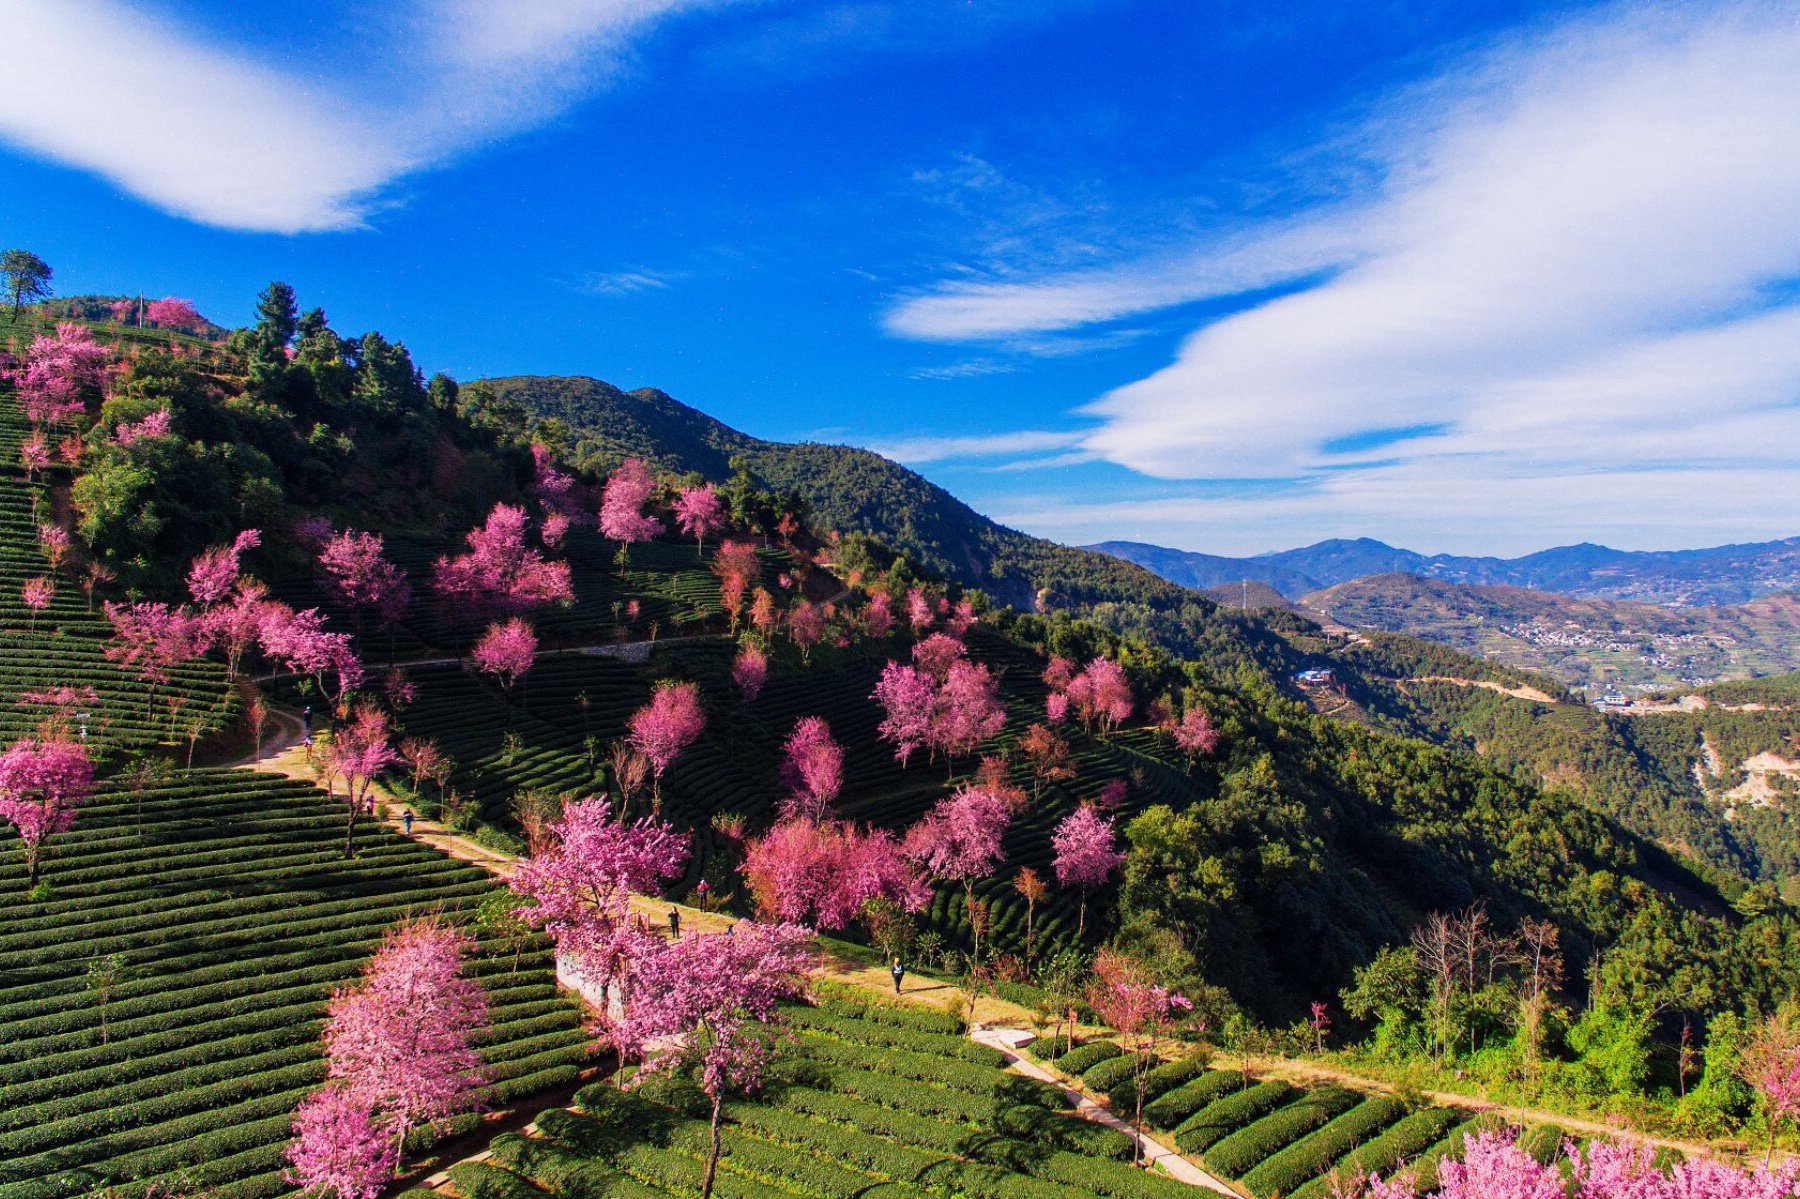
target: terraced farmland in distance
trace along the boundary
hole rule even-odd
[[[362,827],[354,860],[342,858],[342,807],[303,782],[243,771],[199,770],[139,794],[116,783],[105,786],[71,831],[54,840],[44,876],[54,891],[47,903],[24,902],[25,874],[17,840],[0,845],[0,893],[9,916],[0,929],[0,1194],[9,1199],[49,1199],[88,1194],[110,1184],[175,1177],[211,1188],[219,1199],[249,1199],[286,1193],[280,1158],[295,1103],[324,1077],[318,1037],[330,990],[354,979],[390,924],[432,912],[463,921],[497,886],[483,871],[381,828]],[[480,1048],[495,1074],[494,1105],[573,1082],[588,1052],[577,1008],[556,990],[548,944],[534,938],[524,942],[484,940],[471,966],[491,996],[493,1034]],[[88,970],[118,954],[119,980],[103,1009]]]
[[[46,713],[44,708],[19,704],[20,695],[66,686],[94,688],[99,702],[81,705],[89,715],[90,743],[98,752],[184,742],[190,725],[198,719],[207,734],[230,725],[237,718],[238,698],[226,684],[224,668],[212,660],[195,660],[176,669],[169,684],[152,692],[136,675],[113,664],[103,654],[112,629],[101,612],[87,612],[86,596],[66,573],[55,576],[56,590],[47,609],[34,614],[22,602],[21,591],[26,580],[53,574],[38,543],[38,525],[48,519],[53,497],[43,481],[28,481],[19,465],[19,444],[27,429],[8,389],[0,385],[0,742],[29,734]],[[172,714],[170,700],[179,701]]]
[[[934,1011],[832,1003],[791,1013],[797,1034],[773,1085],[756,1098],[730,1102],[717,1193],[723,1199],[923,1199],[950,1194],[989,1199],[1194,1199],[1191,1187],[1131,1167],[1128,1139],[1065,1112],[1057,1089],[1001,1070],[1001,1056],[963,1039],[955,1018]],[[537,1121],[543,1135],[497,1137],[491,1161],[451,1167],[451,1184],[464,1199],[541,1199],[546,1195],[656,1199],[695,1193],[704,1163],[708,1126],[684,1088],[654,1082],[638,1094],[591,1086],[579,1096],[580,1112],[550,1112]]]

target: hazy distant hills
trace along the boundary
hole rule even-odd
[[[1291,598],[1375,574],[1403,573],[1458,583],[1526,588],[1575,596],[1684,606],[1738,604],[1766,594],[1800,588],[1800,536],[1777,541],[1678,551],[1622,551],[1587,543],[1550,549],[1516,558],[1424,555],[1370,539],[1331,539],[1307,547],[1242,558],[1202,554],[1128,541],[1111,541],[1088,547],[1132,561],[1184,586],[1205,589],[1246,579],[1264,583]]]

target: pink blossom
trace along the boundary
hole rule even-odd
[[[658,686],[650,701],[630,718],[628,725],[629,740],[633,748],[648,760],[657,781],[676,757],[697,739],[704,727],[705,719],[700,705],[697,687],[691,683],[665,683]]]
[[[237,585],[241,571],[240,560],[242,553],[260,544],[260,531],[250,528],[241,533],[228,545],[210,548],[193,559],[187,577],[188,589],[195,601],[204,606],[210,606],[225,600]]]
[[[397,1160],[396,1137],[376,1123],[370,1102],[342,1086],[329,1086],[308,1096],[294,1112],[293,1139],[283,1154],[290,1167],[285,1179],[301,1190],[313,1192],[324,1199],[376,1199],[392,1182]]]
[[[533,494],[537,496],[549,513],[563,518],[563,529],[567,529],[567,520],[571,512],[571,499],[575,482],[574,478],[556,467],[553,453],[541,443],[531,445],[534,467]]]
[[[21,598],[24,605],[35,612],[40,611],[48,607],[55,593],[55,583],[49,576],[37,576],[27,579],[23,584],[21,590]]]
[[[964,638],[977,621],[971,601],[964,600],[957,603],[944,620],[945,631],[952,637],[959,639]]]
[[[886,637],[894,629],[895,619],[891,609],[891,601],[885,593],[878,592],[870,596],[863,614],[866,627],[870,636],[876,638]]]
[[[152,684],[168,683],[173,669],[198,655],[204,649],[204,630],[189,610],[155,602],[121,603],[106,602],[103,609],[114,630],[114,640],[103,650],[108,660],[137,671],[140,678]]]
[[[954,663],[967,658],[967,648],[961,640],[942,633],[935,633],[913,645],[913,657],[916,665],[941,683]]]
[[[537,652],[538,642],[530,625],[520,618],[514,617],[503,623],[491,624],[473,648],[471,658],[478,670],[496,676],[507,690],[531,669]]]
[[[74,824],[76,812],[92,791],[94,775],[92,763],[82,746],[68,741],[25,738],[13,744],[0,758],[0,819],[12,824],[25,844],[30,886],[35,887],[39,881],[42,844],[47,837],[66,831]]]
[[[384,539],[378,534],[348,530],[329,537],[319,555],[320,566],[325,570],[331,591],[340,602],[357,609],[375,609],[386,619],[397,619],[411,599],[411,586],[404,571],[385,557]]]
[[[931,896],[892,834],[884,830],[860,831],[847,823],[788,819],[748,845],[743,872],[762,917],[807,924],[826,930],[842,929],[855,919],[870,900],[883,899],[910,911],[921,910]]]
[[[663,531],[663,524],[654,517],[644,514],[643,509],[655,488],[655,481],[648,468],[639,458],[627,458],[609,478],[603,489],[599,518],[600,530],[603,536],[628,546],[651,539]]]
[[[1192,756],[1208,756],[1216,750],[1220,741],[1219,731],[1214,727],[1204,709],[1195,703],[1186,710],[1174,731],[1174,739],[1179,748]]]
[[[228,673],[233,679],[237,676],[243,654],[258,643],[264,622],[270,610],[265,586],[252,579],[241,579],[229,603],[216,604],[205,612],[201,618],[203,639],[210,644],[225,651]]]
[[[1046,698],[1046,721],[1053,726],[1060,725],[1066,722],[1069,702],[1067,694],[1062,692],[1052,692]]]
[[[802,650],[803,657],[823,638],[825,627],[825,618],[820,608],[804,599],[798,599],[788,615],[788,631],[795,644]]]
[[[1063,656],[1052,656],[1042,674],[1042,680],[1052,692],[1064,692],[1073,680],[1077,672],[1075,664]]]
[[[822,819],[841,790],[843,784],[844,750],[833,738],[829,725],[823,718],[815,716],[801,719],[785,744],[781,778],[789,793],[781,808],[783,818]]]
[[[1065,690],[1069,702],[1085,727],[1091,731],[1097,724],[1108,731],[1131,715],[1134,705],[1134,700],[1123,669],[1119,664],[1103,657],[1095,657],[1082,672],[1071,680]]]
[[[574,595],[567,562],[549,562],[526,544],[527,517],[522,508],[497,503],[482,526],[466,535],[470,551],[455,558],[440,557],[434,567],[433,586],[442,597],[507,612],[517,612],[550,603],[571,603]]]
[[[709,483],[682,490],[673,507],[677,523],[682,532],[696,539],[697,548],[702,548],[706,538],[720,530],[724,523],[724,509],[718,494]]]
[[[117,447],[126,448],[139,442],[167,436],[172,433],[172,415],[168,409],[160,409],[135,422],[120,423],[114,430],[112,440]]]
[[[372,783],[382,772],[400,759],[390,744],[390,729],[387,715],[371,703],[358,706],[351,719],[340,724],[332,736],[329,752],[329,762],[333,771],[345,779],[348,810],[344,851],[346,857],[353,856],[353,835],[358,814],[365,808]]]
[[[985,664],[959,661],[952,665],[933,699],[928,743],[952,757],[965,755],[973,751],[981,741],[998,734],[1005,725],[1005,709],[999,697],[997,684]]]
[[[52,569],[59,569],[69,553],[72,543],[69,533],[60,526],[53,524],[39,525],[38,534],[39,545]]]
[[[1116,835],[1113,822],[1100,816],[1092,807],[1083,804],[1058,824],[1050,840],[1054,854],[1054,869],[1059,885],[1079,887],[1083,893],[1077,933],[1085,931],[1085,911],[1089,894],[1106,883],[1124,857],[1114,849]]]
[[[29,477],[47,468],[51,462],[51,456],[44,437],[41,432],[34,431],[22,440],[20,453],[21,461]]]
[[[872,696],[884,707],[886,715],[878,727],[879,736],[895,745],[895,758],[904,765],[913,753],[930,741],[935,688],[929,675],[915,667],[891,661],[883,671]]]
[[[327,673],[335,673],[338,684],[334,694],[341,695],[360,686],[366,676],[362,664],[355,653],[348,634],[325,632],[323,615],[315,608],[296,612],[283,605],[270,603],[262,606],[259,637],[264,653],[297,674],[312,676],[323,687]]]
[[[14,369],[13,379],[20,407],[33,426],[62,424],[79,418],[85,411],[85,394],[99,389],[112,352],[95,342],[87,329],[71,322],[57,325],[54,335],[40,335],[29,346],[24,369]]]
[[[198,334],[206,328],[206,322],[190,300],[174,297],[166,297],[149,303],[144,310],[144,318],[150,325],[170,330]]]
[[[759,648],[753,645],[745,645],[739,652],[733,664],[731,674],[733,682],[738,686],[746,703],[754,702],[766,683],[769,668],[766,654]]]
[[[1004,858],[1001,841],[1012,819],[1011,805],[995,789],[966,784],[938,803],[906,833],[902,848],[907,857],[938,881],[962,883],[967,889],[975,880],[989,876]]]
[[[543,520],[540,532],[540,539],[545,546],[551,548],[560,547],[570,526],[570,517],[560,512],[552,512],[547,514]]]
[[[909,590],[906,598],[908,621],[914,633],[918,633],[930,627],[936,617],[929,599],[921,588],[915,587]]]

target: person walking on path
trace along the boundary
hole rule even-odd
[[[415,818],[413,812],[408,808],[403,815],[403,823],[406,834],[410,836]]]
[[[895,957],[890,968],[896,995],[901,994],[902,984],[905,973],[905,968],[900,958]]]
[[[668,920],[671,936],[676,939],[680,936],[680,926],[681,918],[678,908],[671,907],[668,914]]]

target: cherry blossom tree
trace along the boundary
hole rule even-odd
[[[967,659],[967,649],[962,641],[943,633],[935,633],[916,643],[912,651],[915,664],[940,684],[944,681],[953,665]]]
[[[173,670],[198,655],[204,647],[204,631],[191,612],[185,609],[155,602],[120,603],[106,602],[102,607],[113,628],[113,639],[103,650],[107,659],[123,667],[136,670],[140,680],[147,684],[146,711],[153,704],[157,688],[170,682]]]
[[[999,696],[997,682],[984,664],[959,661],[951,665],[942,684],[933,697],[928,742],[935,751],[942,750],[950,760],[970,753],[984,740],[999,733],[1005,724],[1005,708]]]
[[[1056,693],[1065,692],[1078,672],[1073,662],[1063,656],[1052,656],[1042,673],[1042,680],[1048,689]]]
[[[548,825],[546,842],[521,863],[507,885],[527,903],[516,912],[530,926],[542,929],[555,941],[558,956],[606,992],[616,982],[626,982],[635,963],[654,947],[654,936],[638,933],[629,916],[629,899],[633,892],[654,893],[684,870],[689,853],[687,839],[664,823],[646,818],[631,823],[615,816],[611,804],[602,797],[566,803],[559,818]]]
[[[87,395],[98,391],[112,359],[111,351],[95,342],[87,328],[70,322],[57,325],[53,335],[39,335],[28,347],[24,368],[12,371],[19,406],[34,428],[72,423],[84,414]]]
[[[739,689],[746,703],[754,702],[766,683],[769,670],[768,660],[764,651],[757,646],[746,644],[740,650],[732,666],[731,675],[733,682]]]
[[[913,587],[907,593],[906,602],[908,623],[915,634],[923,632],[935,622],[935,612],[929,598],[921,588]]]
[[[1051,841],[1054,857],[1053,866],[1059,886],[1080,888],[1082,894],[1078,924],[1078,935],[1085,933],[1085,913],[1090,893],[1105,884],[1124,857],[1114,848],[1116,836],[1113,820],[1101,817],[1091,805],[1083,804],[1060,822],[1053,833]]]
[[[1082,672],[1070,681],[1064,692],[1071,706],[1087,731],[1092,732],[1097,725],[1107,733],[1130,716],[1134,707],[1134,700],[1123,669],[1119,664],[1103,657],[1095,657]]]
[[[263,624],[269,613],[270,604],[265,586],[256,580],[241,577],[229,603],[216,603],[199,617],[203,638],[207,644],[223,652],[226,659],[228,678],[237,679],[244,654],[259,643]]]
[[[293,1137],[283,1156],[290,1166],[285,1179],[301,1190],[324,1199],[376,1199],[392,1180],[399,1162],[395,1140],[377,1121],[370,1102],[342,1086],[329,1086],[308,1096],[294,1112]]]
[[[282,604],[268,603],[263,606],[259,638],[264,653],[296,674],[310,676],[325,694],[336,700],[361,685],[366,676],[361,661],[354,652],[349,634],[326,632],[322,614],[315,609],[295,611]],[[333,674],[338,682],[335,689],[326,688],[325,677]]]
[[[653,516],[647,515],[643,510],[655,489],[655,480],[648,468],[639,458],[626,458],[604,484],[599,515],[599,527],[603,536],[620,543],[621,562],[630,545],[650,540],[664,531],[663,523]]]
[[[80,744],[60,739],[23,738],[0,755],[0,818],[15,827],[25,847],[30,888],[39,884],[44,843],[51,836],[67,831],[74,823],[77,810],[92,792],[94,777],[93,764]]]
[[[705,539],[720,530],[724,524],[724,509],[719,495],[709,483],[682,490],[674,505],[674,512],[678,526],[684,534],[696,538],[697,554],[703,555]]]
[[[128,448],[138,443],[170,435],[173,431],[172,415],[168,409],[160,409],[134,422],[127,422],[117,425],[112,435],[113,444],[121,448]]]
[[[540,443],[534,443],[531,447],[534,469],[532,491],[547,511],[546,524],[550,515],[563,517],[562,528],[566,531],[569,517],[575,514],[576,506],[574,501],[575,479],[557,467],[554,454],[548,447]]]
[[[843,822],[793,818],[780,823],[747,846],[743,874],[762,918],[803,924],[823,930],[840,930],[859,917],[871,902],[882,901],[913,913],[929,902],[930,891],[903,853],[897,839],[887,830],[862,830]]]
[[[714,558],[712,569],[719,580],[721,605],[735,631],[744,598],[753,581],[761,575],[761,562],[754,543],[738,540],[727,540],[720,547]]]
[[[937,882],[961,885],[966,906],[972,906],[974,883],[990,876],[1004,858],[1002,840],[1012,818],[1012,809],[1006,798],[991,789],[965,784],[936,804],[906,833],[902,846],[905,856]],[[973,947],[976,959],[981,955],[978,938]]]
[[[404,570],[385,557],[384,539],[379,534],[347,530],[330,537],[321,549],[318,559],[333,597],[353,610],[359,641],[364,611],[376,611],[386,624],[397,621],[411,600],[412,588]]]
[[[146,322],[154,326],[173,331],[198,334],[205,330],[206,322],[190,300],[174,297],[166,297],[151,302],[145,307],[143,315]]]
[[[764,588],[758,587],[752,591],[749,613],[750,625],[766,639],[776,630],[780,619],[780,612],[773,595]]]
[[[891,632],[896,624],[889,596],[884,592],[876,592],[870,595],[862,614],[865,627],[869,636],[876,639],[886,638]]]
[[[448,1119],[479,1108],[487,1071],[472,1043],[485,1025],[488,1005],[481,984],[466,972],[463,959],[474,943],[468,937],[437,918],[411,921],[390,932],[356,984],[335,993],[328,1007],[323,1039],[331,1084],[356,1103],[365,1105],[393,1142],[396,1169],[409,1131],[423,1124],[439,1126]]]
[[[639,1077],[690,1069],[711,1104],[711,1146],[702,1181],[701,1199],[710,1199],[721,1149],[720,1128],[723,1101],[730,1090],[759,1090],[773,1053],[781,1002],[803,993],[811,957],[808,933],[792,925],[765,925],[740,921],[732,934],[692,934],[674,942],[642,963],[620,1032],[621,1043],[640,1047],[649,1054]]]
[[[35,620],[38,613],[48,608],[55,592],[55,583],[50,576],[36,576],[25,580],[21,588],[21,601],[30,613],[28,624],[29,631],[35,632]]]
[[[208,548],[192,560],[187,576],[187,586],[194,601],[205,608],[227,601],[241,580],[241,555],[260,544],[260,530],[248,529],[238,534],[230,544]]]
[[[1789,1009],[1767,1017],[1756,1029],[1742,1051],[1739,1073],[1755,1090],[1762,1106],[1767,1135],[1765,1159],[1771,1158],[1775,1136],[1781,1127],[1800,1118],[1800,1018]]]
[[[843,785],[844,749],[833,737],[829,725],[822,717],[812,716],[801,719],[784,745],[781,779],[789,794],[780,807],[783,818],[798,818],[815,821],[825,818]]]
[[[1324,1050],[1324,1038],[1331,1026],[1331,1022],[1327,1005],[1319,1001],[1313,1001],[1310,1006],[1309,1015],[1309,1023],[1315,1035],[1315,1051],[1322,1056]]]
[[[914,752],[930,743],[935,689],[931,676],[915,667],[891,661],[883,670],[872,697],[883,706],[885,717],[878,727],[878,735],[895,746],[895,758],[904,766]]]
[[[1196,704],[1188,707],[1173,732],[1175,743],[1191,759],[1209,756],[1216,751],[1220,742],[1220,734],[1203,708]]]
[[[21,440],[20,459],[28,480],[35,480],[38,474],[48,468],[51,463],[50,452],[46,440],[41,432],[34,431]]]
[[[39,545],[51,570],[56,571],[62,568],[72,548],[72,542],[69,532],[59,525],[46,523],[38,527],[38,539]]]
[[[341,723],[332,735],[328,760],[333,771],[345,779],[348,808],[344,852],[346,858],[354,857],[353,835],[357,817],[367,804],[369,792],[375,779],[399,759],[389,742],[391,731],[386,713],[373,704],[360,704],[349,720]]]
[[[548,561],[527,543],[528,520],[523,508],[497,503],[482,526],[465,535],[470,551],[455,558],[439,557],[434,567],[432,588],[447,601],[469,605],[478,612],[518,613],[551,603],[570,604],[574,598],[569,565],[559,561]]]
[[[414,796],[419,796],[423,779],[435,777],[439,766],[448,760],[436,743],[428,739],[419,737],[407,737],[400,742],[398,749],[399,758],[407,766],[411,779],[411,785]]]
[[[825,632],[825,617],[821,608],[803,598],[798,599],[788,614],[787,622],[789,635],[801,652],[803,661],[809,661],[811,648],[822,640]]]
[[[1114,950],[1102,949],[1093,962],[1094,981],[1087,990],[1087,1000],[1100,1022],[1116,1030],[1133,1063],[1132,1077],[1136,1099],[1135,1122],[1141,1126],[1148,1072],[1157,1059],[1157,1047],[1183,1013],[1192,1010],[1191,1001],[1157,983],[1144,965]],[[1134,1138],[1134,1162],[1142,1152],[1141,1140]]]
[[[700,703],[698,688],[692,683],[665,682],[657,687],[650,700],[628,720],[628,736],[631,746],[648,760],[653,776],[654,805],[660,810],[660,779],[673,760],[696,740],[704,729],[705,719]]]
[[[514,683],[531,670],[538,648],[538,641],[530,625],[521,618],[514,617],[506,621],[491,624],[473,648],[471,658],[477,669],[498,678],[510,707],[510,691]]]

